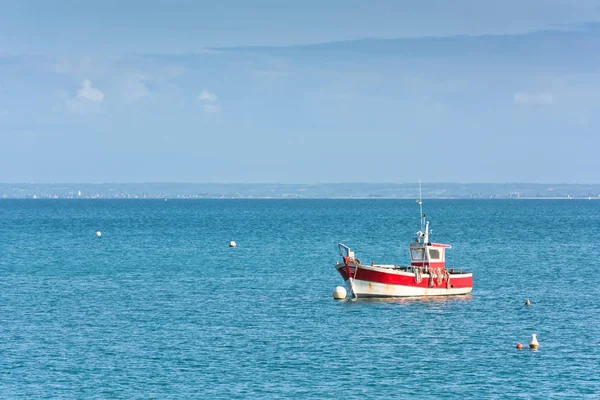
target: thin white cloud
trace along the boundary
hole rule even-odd
[[[93,84],[88,78],[82,82],[80,89],[77,91],[77,95],[73,98],[67,99],[65,105],[67,111],[81,114],[98,111],[101,103],[105,96],[103,92],[97,88],[93,87]]]
[[[208,113],[214,113],[220,111],[220,107],[217,105],[207,104],[203,106],[204,111]]]
[[[124,93],[124,97],[131,103],[135,102],[143,98],[151,96],[151,93],[146,84],[146,78],[138,75],[139,76],[133,76],[125,81],[123,85],[122,89]]]
[[[78,90],[77,99],[84,99],[93,102],[102,102],[105,96],[104,93],[100,90],[92,86],[92,82],[89,80],[83,80],[82,87]]]
[[[52,71],[58,74],[67,74],[72,71],[72,67],[68,60],[67,60],[63,58],[59,58],[52,62],[50,62],[50,67]]]
[[[198,96],[197,101],[202,104],[202,107],[205,113],[216,113],[220,111],[220,105],[216,104],[217,100],[217,95],[206,90],[202,90]]]
[[[217,101],[217,96],[213,93],[211,93],[205,90],[204,90],[198,95],[197,99],[198,101],[207,102],[213,102]]]
[[[525,106],[534,105],[550,105],[554,103],[555,99],[554,95],[548,92],[538,93],[517,92],[513,96],[513,100],[516,105],[527,105]]]

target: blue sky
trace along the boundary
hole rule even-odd
[[[597,183],[600,166],[600,2],[547,0],[522,2],[442,1],[401,2],[397,1],[217,1],[128,1],[0,2],[0,182],[276,182],[283,183],[443,181],[462,182],[538,182]]]

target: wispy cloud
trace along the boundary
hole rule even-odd
[[[217,100],[217,96],[213,93],[211,93],[205,90],[204,90],[198,95],[197,99],[198,101],[209,102],[216,102]]]
[[[550,105],[554,103],[555,99],[554,95],[548,92],[538,93],[518,92],[513,95],[513,100],[516,105],[523,105],[527,106],[532,105]]]
[[[78,90],[77,99],[84,99],[93,102],[102,102],[105,96],[104,93],[100,90],[92,86],[92,82],[89,80],[83,80],[82,87]]]
[[[142,76],[133,76],[124,82],[122,90],[124,91],[124,95],[127,100],[132,103],[137,101],[143,98],[151,96],[151,93],[146,83],[146,78]]]
[[[202,103],[202,109],[207,113],[215,113],[220,111],[220,106],[216,104],[217,100],[217,95],[206,90],[202,90],[198,96],[197,99],[198,102]]]
[[[65,93],[61,96],[67,97],[65,105],[67,111],[77,113],[85,113],[97,111],[100,104],[104,99],[105,95],[101,90],[93,86],[93,82],[87,79],[82,82],[80,89],[78,89],[77,94],[74,98],[69,98],[68,94]]]
[[[208,113],[214,113],[220,111],[220,107],[217,105],[211,104],[207,104],[203,106],[204,111]]]

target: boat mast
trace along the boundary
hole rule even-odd
[[[426,222],[426,217],[423,213],[422,202],[422,194],[421,181],[419,178],[419,201],[418,201],[420,208],[420,235],[422,235],[425,244],[429,242],[428,233],[429,235],[429,225],[427,221]]]
[[[420,208],[420,230],[423,231],[424,227],[423,220],[422,201],[422,194],[421,185],[421,181],[419,178],[419,201],[418,201]]]

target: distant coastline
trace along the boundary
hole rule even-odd
[[[319,184],[229,184],[194,183],[116,183],[86,184],[64,183],[60,184],[10,183],[0,183],[0,199],[144,199],[156,199],[160,198],[173,199],[216,199],[220,198],[239,199],[398,199],[418,199],[419,192],[417,183],[388,184],[384,183],[341,183]],[[600,184],[544,184],[522,183],[422,183],[423,197],[433,199],[600,199]]]

